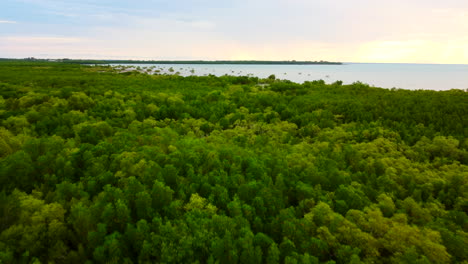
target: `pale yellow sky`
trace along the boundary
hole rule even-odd
[[[97,58],[132,59],[196,59],[215,60],[220,59],[243,60],[321,60],[355,62],[455,63],[468,64],[468,1],[454,0],[439,1],[431,0],[395,0],[391,1],[375,0],[318,0],[314,1],[296,0],[241,0],[233,2],[208,0],[159,1],[156,5],[154,1],[145,0],[136,5],[124,0],[104,0],[97,4],[90,0],[69,3],[57,0],[7,0],[6,5],[0,11],[0,57]]]

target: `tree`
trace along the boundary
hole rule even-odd
[[[278,264],[280,260],[280,252],[276,244],[277,243],[272,243],[268,250],[268,253],[266,261],[269,264]]]

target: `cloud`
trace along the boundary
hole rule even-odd
[[[31,56],[46,54],[53,56],[79,56],[184,59],[293,59],[377,62],[423,62],[468,63],[468,41],[464,37],[468,31],[468,1],[464,0],[401,0],[385,1],[363,0],[245,0],[227,1],[205,0],[141,0],[136,4],[128,0],[7,0],[9,13],[7,18],[22,22],[14,26],[4,26],[0,36],[0,56],[15,56],[29,51]],[[16,16],[11,12],[13,3],[19,3]],[[0,23],[9,23],[14,21],[1,20]]]
[[[18,22],[14,21],[4,20],[0,20],[0,24],[15,24]]]
[[[67,54],[74,53],[83,53],[87,51],[86,43],[94,43],[88,39],[75,37],[53,36],[7,36],[1,37],[0,35],[0,57],[44,57],[40,54],[50,54],[46,57],[54,58],[59,57],[61,58],[68,57]]]
[[[4,37],[0,37],[0,38],[4,43],[15,44],[39,45],[57,45],[66,44],[77,43],[85,41],[85,39],[73,37],[60,37],[40,36],[8,36]]]

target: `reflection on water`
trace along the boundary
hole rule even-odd
[[[331,83],[341,79],[345,85],[358,81],[378,87],[391,88],[441,90],[458,89],[468,89],[468,65],[426,64],[388,64],[366,63],[347,63],[343,65],[225,65],[221,64],[217,65],[181,64],[174,65],[166,64],[161,65],[155,64],[127,64],[126,66],[140,67],[150,69],[149,73],[168,74],[179,74],[182,76],[188,76],[192,75],[203,76],[211,74],[218,76],[226,75],[243,76],[256,76],[262,78],[266,78],[272,74],[281,79],[287,79],[299,83],[321,79],[328,83]]]

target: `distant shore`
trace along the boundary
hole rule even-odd
[[[208,65],[219,64],[242,65],[342,65],[342,62],[318,61],[298,61],[294,60],[286,61],[277,61],[255,60],[186,60],[103,60],[81,59],[41,59],[30,57],[31,58],[19,59],[12,59],[0,58],[0,61],[15,61],[56,62],[72,63],[83,64],[195,64],[202,65],[204,64]]]
[[[193,60],[182,61],[180,60],[172,60],[150,61],[124,60],[105,60],[104,63],[109,64],[216,64],[249,65],[340,65],[344,64],[340,62],[318,61],[294,61],[296,60],[288,61],[268,61],[246,60],[229,60],[215,61]]]

